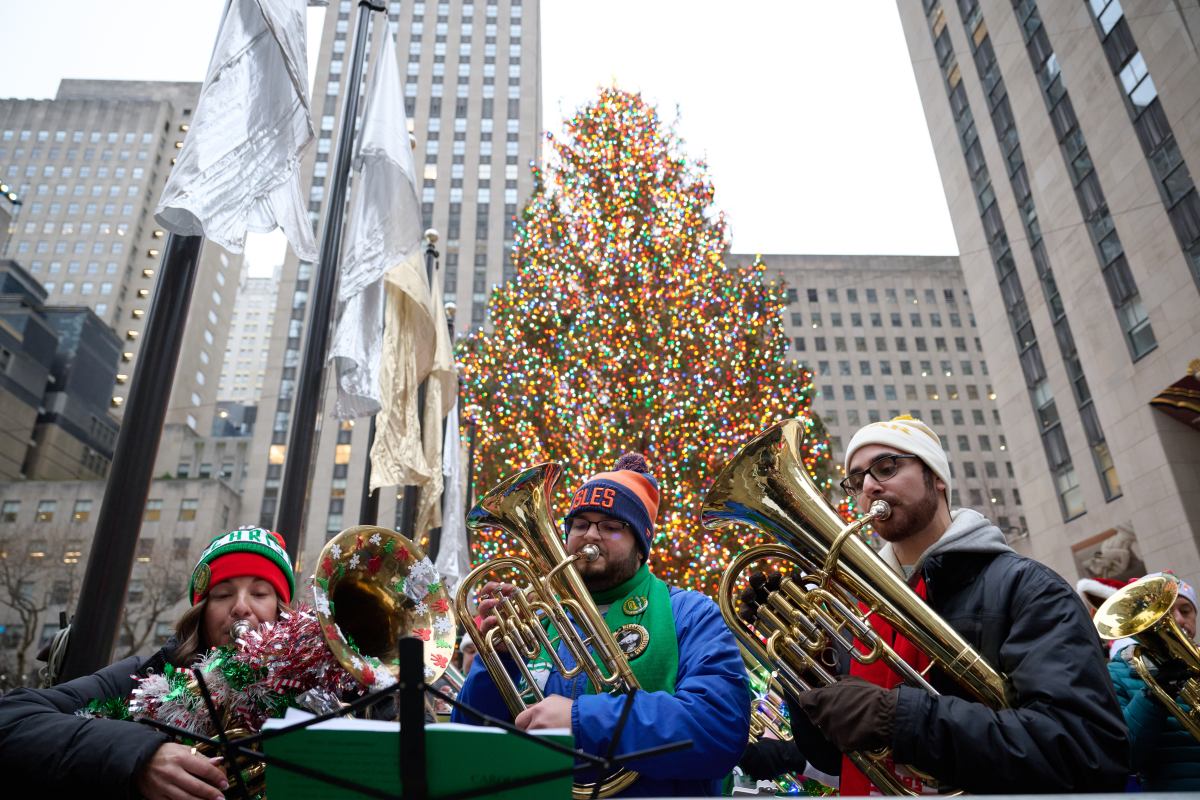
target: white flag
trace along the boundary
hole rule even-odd
[[[313,137],[307,78],[305,0],[232,0],[228,3],[191,127],[159,201],[155,219],[169,231],[183,235],[202,235],[233,253],[242,253],[247,231],[268,232],[280,227],[299,258],[315,262],[318,252],[300,185],[300,158]]]
[[[380,56],[369,87],[356,160],[359,175],[351,205],[338,290],[338,315],[330,353],[338,379],[338,394],[334,415],[345,420],[377,413],[380,408],[379,366],[384,334],[384,275],[418,255],[422,239],[420,208],[396,52],[390,30],[385,30]],[[417,266],[418,274],[407,281],[421,296],[413,299],[428,304],[429,291],[422,264]],[[426,327],[415,334],[431,342],[436,331]]]
[[[443,446],[443,461],[442,470],[445,500],[440,547],[435,565],[450,591],[454,591],[457,583],[471,570],[469,548],[464,521],[463,497],[461,491],[461,446],[457,402],[446,417],[446,429]]]

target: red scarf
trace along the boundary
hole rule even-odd
[[[930,664],[927,655],[905,638],[897,634],[890,624],[877,615],[871,615],[869,622],[878,635],[895,650],[904,661],[919,671]],[[843,796],[862,796],[882,794],[878,788],[858,769],[848,757],[843,755],[839,793]],[[862,664],[852,658],[850,668],[850,675],[862,678],[878,686],[889,689],[903,684],[903,679],[881,660],[870,664]],[[919,794],[933,790],[911,776],[899,774],[889,761],[892,771],[904,784]],[[914,588],[918,596],[925,600],[927,590],[922,576]],[[856,639],[855,646],[864,654],[870,651],[869,647]],[[860,605],[860,609],[865,613],[866,608]]]

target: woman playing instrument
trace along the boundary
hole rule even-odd
[[[189,591],[192,606],[177,621],[175,637],[150,658],[130,657],[86,676],[42,690],[18,689],[0,699],[0,763],[8,790],[16,783],[16,796],[37,795],[127,798],[136,795],[155,800],[220,800],[228,784],[219,758],[207,758],[191,747],[171,742],[169,735],[137,722],[80,716],[90,702],[128,696],[141,677],[163,670],[166,665],[189,665],[213,647],[230,644],[233,625],[244,620],[254,628],[275,620],[292,598],[295,586],[294,575],[280,536],[260,528],[244,528],[217,535],[203,551],[193,571]]]
[[[1113,642],[1113,652],[1108,668],[1129,730],[1133,770],[1140,778],[1143,789],[1149,791],[1200,791],[1200,743],[1151,691],[1132,665],[1136,642],[1128,638]],[[1192,585],[1179,581],[1177,598],[1170,615],[1189,640],[1196,639],[1197,595]],[[1166,678],[1159,669],[1156,677],[1162,684]]]

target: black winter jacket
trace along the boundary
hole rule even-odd
[[[33,796],[107,798],[127,798],[135,796],[135,775],[169,737],[143,724],[126,721],[83,718],[74,714],[92,700],[127,696],[135,686],[133,675],[162,670],[166,648],[150,658],[130,657],[89,675],[45,689],[17,689],[0,698],[0,775],[4,776],[4,795],[16,797]]]
[[[1000,553],[950,552],[929,556],[921,566],[930,606],[1007,679],[1010,708],[998,711],[963,698],[963,691],[940,674],[931,682],[943,693],[939,698],[909,686],[900,686],[892,740],[895,759],[927,771],[944,784],[972,793],[1121,792],[1128,771],[1129,749],[1126,727],[1106,669],[1105,653],[1086,611],[1071,587],[1047,566],[1009,551]]]

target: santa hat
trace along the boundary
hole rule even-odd
[[[1121,588],[1128,585],[1129,581],[1125,581],[1103,578],[1083,578],[1076,583],[1076,590],[1087,606],[1090,612],[1094,613],[1104,602]]]

